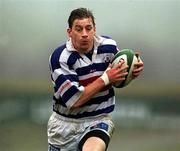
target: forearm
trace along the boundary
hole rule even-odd
[[[77,102],[73,105],[73,108],[75,108],[79,107],[89,101],[91,97],[92,97],[100,91],[105,87],[104,81],[100,78],[97,79],[92,83],[86,86],[84,92]]]
[[[124,78],[128,73],[124,71],[128,68],[126,67],[128,66],[122,67],[122,64],[125,62],[120,62],[118,65],[113,68],[110,67],[110,65],[104,73],[103,73],[101,77],[97,79],[93,82],[86,86],[84,91],[81,97],[76,102],[73,106],[73,108],[79,107],[89,101],[93,96],[99,92],[104,88],[109,85],[117,81],[121,81],[126,79]]]

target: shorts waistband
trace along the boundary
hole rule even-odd
[[[108,114],[98,116],[85,118],[77,119],[65,117],[61,115],[57,114],[59,113],[53,112],[52,115],[52,117],[54,117],[60,120],[68,122],[80,123],[89,122],[96,120],[99,120],[103,118],[108,118],[111,116],[107,115]]]

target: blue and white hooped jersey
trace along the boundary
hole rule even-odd
[[[50,57],[49,62],[50,64],[51,76],[54,87],[53,106],[53,110],[57,113],[63,116],[71,118],[84,118],[92,116],[96,116],[109,113],[113,111],[115,103],[114,91],[112,87],[105,89],[98,93],[93,97],[85,104],[78,108],[70,108],[73,106],[83,93],[84,87],[95,80],[101,76],[108,66],[112,59],[115,53],[117,53],[118,49],[115,41],[107,37],[95,36],[94,39],[94,48],[91,61],[85,54],[79,54],[74,48],[70,39],[63,45],[59,47],[54,51]]]

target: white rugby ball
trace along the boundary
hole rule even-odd
[[[132,80],[132,72],[134,68],[134,64],[138,62],[138,60],[133,50],[129,49],[122,49],[121,51],[117,52],[113,58],[112,63],[113,66],[119,63],[121,61],[119,60],[124,60],[124,62],[123,66],[129,65],[128,66],[128,70],[127,68],[128,76],[127,74],[124,81],[120,81],[113,84],[114,87],[118,88],[122,88],[128,85]]]

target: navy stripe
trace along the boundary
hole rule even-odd
[[[109,94],[102,96],[98,96],[100,97],[93,98],[82,106],[87,106],[95,104],[102,104],[100,103],[108,101],[108,99],[113,97],[114,95],[114,91],[112,88],[109,90]]]
[[[106,63],[101,63],[93,64],[94,68],[98,71],[105,71],[109,64],[110,63],[104,62]]]
[[[79,91],[79,88],[78,90],[76,86],[73,86],[71,87],[63,94],[62,99],[64,103],[68,102],[71,97]]]
[[[55,89],[58,90],[61,85],[67,80],[67,77],[66,79],[64,75],[59,75],[55,82]]]
[[[90,72],[92,68],[93,70],[92,65],[88,65],[88,66],[77,68],[76,71],[79,77],[80,76],[86,75],[90,73]]]
[[[65,44],[61,46],[56,49],[52,54],[50,60],[52,72],[53,71],[56,69],[60,68],[59,59],[60,56],[64,48],[65,50],[66,46]]]
[[[111,37],[104,35],[100,35],[103,37],[107,39],[111,39]]]
[[[53,99],[56,103],[53,105],[59,104],[63,106],[63,107],[67,107],[65,103],[63,102],[61,97],[59,98],[55,98],[57,97],[53,96]],[[53,108],[54,108],[54,107],[53,106]]]
[[[72,67],[79,58],[80,60],[81,56],[77,53],[79,52],[72,52],[67,61],[67,66],[68,64],[70,71],[72,68]]]
[[[80,76],[86,75],[92,72],[91,71],[95,72],[98,71],[103,71],[108,67],[108,63],[96,63],[92,64],[88,66],[83,67],[76,69],[77,74]]]
[[[69,74],[71,75],[59,75],[55,82],[55,88],[56,92],[55,90],[56,93],[57,91],[62,84],[67,80],[70,80],[72,82],[78,82],[78,78],[77,75]]]
[[[70,75],[66,75],[64,76],[72,82],[79,82],[79,77],[78,79],[77,75],[73,74],[68,74]]]
[[[53,111],[54,111],[58,114],[65,117],[72,118],[77,118],[75,119],[81,118],[93,116],[96,116],[104,113],[107,114],[113,111],[114,109],[114,105],[112,105],[106,108],[91,112],[85,112],[81,114],[80,113],[75,115],[68,115],[60,113],[60,112],[53,109]]]
[[[57,101],[56,104],[59,104],[65,107],[67,107],[66,102],[68,102],[71,97],[79,91],[76,86],[73,86],[71,87],[64,93],[62,97],[58,98],[57,99],[54,95],[53,98],[53,100]]]
[[[113,54],[117,53],[117,47],[114,45],[109,45],[111,44],[107,45],[102,45],[98,47],[97,54],[108,53],[115,53]]]

